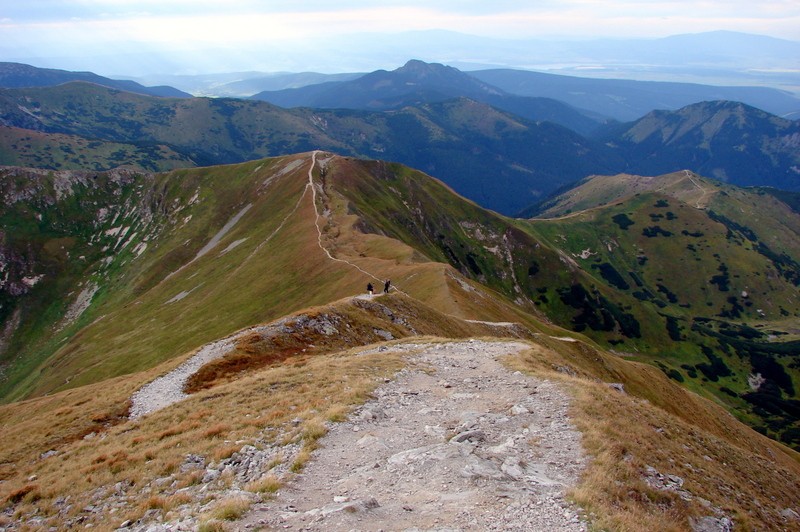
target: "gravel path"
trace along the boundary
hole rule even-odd
[[[499,356],[525,348],[525,343],[470,341],[427,344],[407,343],[378,349],[412,352],[411,365],[377,390],[374,399],[359,409],[348,421],[334,425],[303,472],[282,489],[275,500],[258,506],[237,527],[322,531],[345,530],[514,530],[587,531],[575,508],[564,499],[564,491],[575,484],[585,462],[579,435],[566,416],[570,398],[556,384],[511,372],[495,360]]]
[[[182,391],[188,379],[205,364],[223,356],[234,348],[238,339],[253,332],[261,334],[267,334],[282,327],[288,318],[263,326],[253,327],[239,331],[225,338],[206,344],[187,360],[179,366],[166,374],[155,379],[138,390],[131,397],[130,419],[136,419],[148,413],[159,410],[189,397]]]

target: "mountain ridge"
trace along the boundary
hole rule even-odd
[[[407,107],[387,112],[304,109],[286,110],[265,102],[229,99],[164,99],[148,98],[90,85],[68,84],[57,88],[17,90],[0,89],[0,124],[46,132],[68,134],[134,145],[164,144],[197,166],[232,163],[289,152],[324,149],[350,155],[402,161],[443,179],[462,193],[490,208],[507,213],[519,211],[559,184],[567,184],[599,169],[610,172],[615,166],[606,154],[591,147],[594,142],[567,129],[548,122],[533,123],[466,98]],[[547,150],[530,150],[535,145],[546,146]],[[205,122],[216,124],[205,128]]]
[[[783,119],[738,102],[714,101],[691,105],[674,112],[654,111],[634,123],[610,127],[612,132],[604,137],[606,142],[623,151],[626,158],[637,173],[658,174],[669,172],[677,167],[690,168],[696,172],[739,185],[771,185],[794,191],[800,183],[798,139],[800,139],[800,122]],[[651,157],[655,148],[659,151],[661,159],[656,161]]]
[[[392,71],[379,70],[349,81],[331,82],[294,89],[262,92],[250,97],[285,107],[341,108],[372,110],[388,110],[415,103],[434,103],[455,98],[468,98],[488,104],[530,120],[548,120],[585,134],[594,130],[598,125],[597,120],[557,100],[550,98],[532,98],[509,94],[453,67],[411,59],[404,65]]]
[[[13,88],[40,87],[55,86],[74,81],[82,81],[99,85],[114,89],[126,91],[144,95],[160,97],[191,97],[190,94],[168,86],[161,86],[147,87],[130,80],[115,80],[89,72],[77,72],[55,69],[41,68],[20,63],[0,62],[0,87]]]

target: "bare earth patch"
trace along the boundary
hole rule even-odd
[[[498,362],[498,357],[528,348],[524,343],[472,341],[440,343],[406,343],[378,348],[384,350],[412,352],[411,365],[375,391],[375,398],[357,410],[346,422],[334,424],[301,474],[290,480],[273,501],[258,505],[237,527],[315,530],[545,530],[584,531],[588,527],[565,497],[586,464],[579,434],[567,417],[569,397],[557,384],[512,372]],[[358,356],[371,356],[367,350]]]

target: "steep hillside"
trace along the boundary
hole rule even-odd
[[[365,290],[366,282],[392,278],[399,287],[438,308],[460,316],[497,321],[517,321],[519,313],[501,299],[476,292],[454,271],[422,254],[432,248],[413,248],[385,237],[360,235],[358,227],[372,225],[371,219],[355,220],[337,188],[310,186],[311,158],[310,154],[223,167],[178,171],[159,175],[123,173],[47,173],[7,168],[3,174],[3,315],[5,368],[2,389],[6,400],[71,387],[146,368],[251,323],[276,318],[288,312]],[[387,177],[379,168],[349,163],[338,171],[324,172],[323,183],[330,179],[354,179],[392,194],[380,181]],[[418,193],[450,196],[455,204],[469,205],[433,180],[417,174]],[[326,214],[318,222],[315,208]],[[321,161],[313,172],[319,177]]]
[[[761,430],[797,445],[796,385],[798,378],[797,346],[798,286],[800,282],[800,220],[790,207],[763,191],[743,189],[702,178],[687,171],[655,178],[625,175],[593,177],[553,201],[544,213],[549,219],[531,222],[535,233],[567,252],[585,271],[594,273],[598,287],[614,289],[639,319],[650,312],[650,326],[661,327],[661,331],[642,332],[648,346],[634,346],[674,378],[695,388],[709,390]],[[603,329],[602,322],[583,321],[579,326]]]
[[[602,138],[628,161],[628,171],[645,175],[656,175],[687,168],[699,174],[742,186],[764,185],[792,191],[800,190],[800,122],[786,120],[738,102],[716,101],[690,105],[675,111],[654,111],[633,123],[615,127]]]
[[[437,176],[462,194],[486,207],[510,214],[520,210],[556,189],[594,172],[608,173],[621,166],[621,162],[607,156],[604,148],[567,129],[548,122],[533,123],[466,98],[414,106],[387,112],[340,110],[282,109],[264,102],[227,99],[170,99],[146,97],[79,82],[46,89],[0,90],[0,124],[37,131],[81,136],[91,140],[145,146],[164,145],[198,165],[225,164],[314,149],[325,149],[344,154],[398,161]],[[113,156],[117,151],[98,144],[95,158],[108,153],[105,169],[137,162]],[[10,164],[16,156],[9,155],[2,163]],[[36,166],[50,168],[43,159]],[[168,161],[157,161],[153,163],[165,167]]]

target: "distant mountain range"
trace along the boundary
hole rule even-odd
[[[618,79],[599,79],[549,74],[521,70],[495,69],[468,72],[474,77],[510,93],[525,96],[554,98],[578,108],[589,110],[600,115],[623,121],[635,120],[654,110],[674,110],[696,103],[719,100],[739,101],[785,118],[795,119],[800,118],[800,99],[788,92],[767,87],[745,86],[720,86],[660,81],[641,81]]]
[[[610,119],[626,121],[638,119],[653,110],[674,110],[694,103],[717,100],[739,101],[781,116],[800,117],[800,99],[787,92],[765,87],[721,87],[697,84],[584,78],[508,69],[479,70],[466,73],[451,67],[413,60],[393,71],[376,71],[353,79],[337,80],[326,79],[320,83],[277,90],[267,90],[254,94],[251,98],[267,101],[283,107],[347,108],[360,109],[384,109],[426,101],[434,101],[456,96],[466,96],[533,120],[551,120],[583,133],[589,132],[599,122]],[[550,100],[557,100],[560,104],[553,104]]]
[[[484,206],[506,214],[518,213],[560,188],[592,174],[623,172],[649,174],[688,169],[741,185],[766,185],[788,190],[799,190],[800,158],[798,124],[737,102],[697,103],[675,111],[655,111],[632,123],[601,123],[556,100],[511,97],[459,71],[440,65],[413,62],[395,72],[380,71],[354,81],[323,85],[330,88],[317,96],[336,107],[372,105],[380,110],[299,108],[287,109],[255,100],[192,98],[155,98],[84,83],[69,83],[55,87],[0,90],[0,123],[6,126],[0,145],[0,162],[57,168],[110,168],[126,164],[151,169],[232,163],[268,156],[320,148],[354,156],[399,161],[444,180],[458,192]],[[539,116],[527,119],[468,97],[522,104],[526,114]],[[20,135],[20,129],[39,131],[36,143]],[[91,140],[77,153],[75,136]],[[564,125],[577,122],[582,134]],[[104,142],[128,145],[110,149]],[[59,138],[46,139],[43,134],[60,134]],[[50,144],[50,150],[40,151],[41,143]],[[335,106],[336,95],[347,100]],[[591,135],[584,131],[593,124]]]
[[[89,72],[74,72],[55,69],[39,68],[24,64],[7,62],[0,62],[0,87],[15,88],[42,87],[51,87],[74,81],[82,81],[92,83],[111,88],[144,95],[162,97],[192,97],[190,94],[168,86],[162,86],[146,87],[134,81],[126,80],[116,80],[108,78]]]

